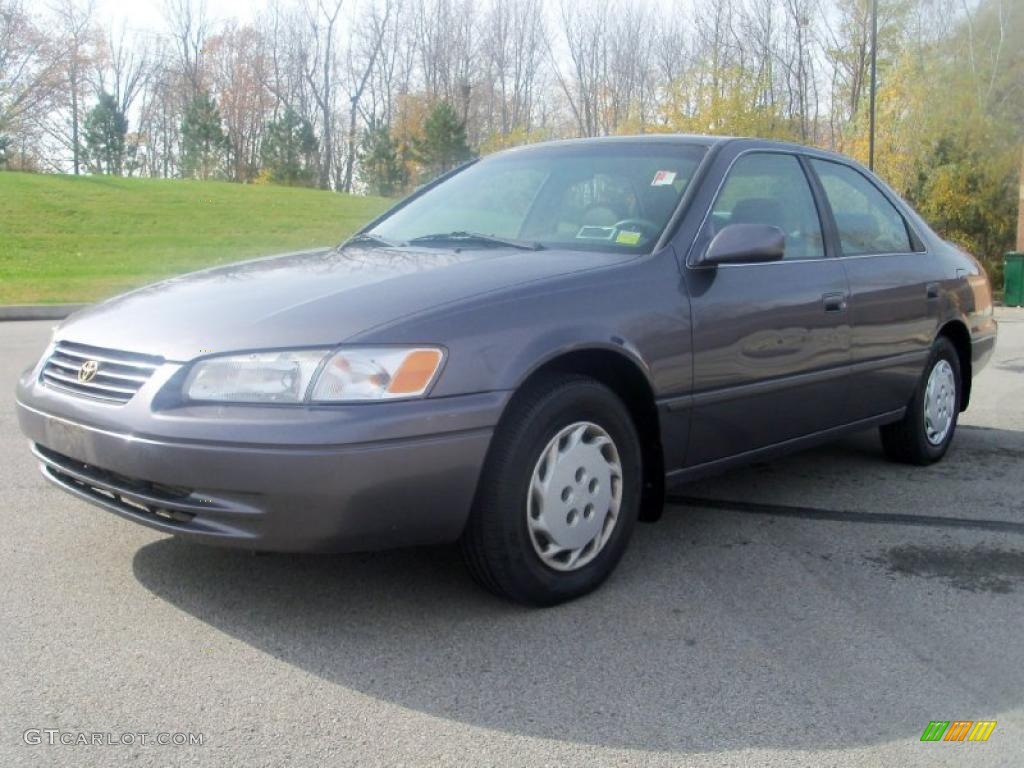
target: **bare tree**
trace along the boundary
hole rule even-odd
[[[310,34],[305,12],[300,8],[286,7],[278,0],[271,0],[267,14],[258,21],[269,59],[269,66],[264,84],[274,97],[273,115],[275,119],[284,111],[290,109],[313,126],[318,123],[318,110],[309,88],[306,76],[306,58],[309,47],[308,39]]]
[[[531,129],[536,86],[545,51],[545,27],[543,9],[539,0],[495,0],[483,21],[484,27],[482,57],[488,76],[485,81],[493,95],[490,112],[492,120],[497,117],[496,129],[504,135],[515,129]]]
[[[336,161],[334,136],[337,117],[335,110],[336,97],[337,51],[337,41],[338,21],[344,0],[316,0],[315,6],[308,0],[304,7],[309,35],[305,38],[301,55],[305,79],[319,112],[321,158],[319,181],[319,187],[326,189],[332,185],[332,171]]]
[[[99,54],[96,61],[96,77],[97,89],[112,94],[120,111],[128,114],[143,88],[149,67],[149,46],[144,36],[136,34],[129,37],[126,25],[122,23],[118,28],[111,27],[105,40],[101,41]]]
[[[813,132],[816,122],[817,112],[814,94],[814,77],[812,56],[813,36],[811,13],[813,0],[783,0],[785,15],[784,35],[786,43],[778,58],[785,73],[785,83],[787,91],[787,112],[790,119],[798,126],[800,139],[805,142],[814,138]]]
[[[96,51],[97,34],[93,24],[95,9],[94,0],[62,0],[51,9],[57,25],[60,43],[50,49],[57,58],[57,68],[61,75],[61,84],[59,95],[61,106],[67,109],[67,119],[49,130],[50,135],[71,151],[74,175],[80,175],[82,160],[81,125],[85,108],[85,98],[89,83],[89,74]]]
[[[219,108],[224,124],[229,147],[229,176],[236,181],[249,181],[258,173],[260,144],[265,125],[272,116],[274,97],[265,85],[269,77],[271,65],[264,38],[254,26],[242,26],[233,20],[225,23],[223,27],[209,38],[206,47],[212,86],[217,95]]]
[[[687,20],[681,13],[673,13],[662,19],[655,30],[651,53],[653,61],[657,111],[663,123],[666,117],[666,113],[676,96],[675,89],[687,70],[693,66],[693,58]]]
[[[348,71],[351,87],[349,95],[349,118],[347,138],[347,147],[340,189],[347,193],[351,193],[356,152],[357,124],[359,113],[360,102],[377,65],[387,35],[392,14],[396,12],[396,3],[391,0],[384,0],[379,6],[375,1],[365,17],[365,23],[355,29],[348,59]]]
[[[174,45],[174,51],[178,71],[190,88],[189,99],[193,98],[205,89],[203,66],[204,56],[204,46],[209,33],[209,21],[204,0],[164,0],[164,14]]]
[[[757,105],[764,108],[773,108],[777,100],[775,68],[779,33],[776,21],[777,0],[752,0],[739,22],[739,36],[748,42],[753,60],[751,65],[755,72],[755,81],[757,85]]]
[[[839,121],[852,120],[860,106],[867,76],[870,47],[870,3],[865,0],[840,0],[836,6],[837,22],[833,27],[826,23],[825,30],[827,43],[826,52],[834,71],[833,112],[838,114]]]
[[[168,34],[163,39],[158,61],[158,72],[154,75],[148,95],[151,103],[147,105],[151,131],[149,135],[156,165],[151,166],[151,172],[158,168],[158,174],[166,178],[180,171],[181,145],[181,124],[190,105],[203,94],[211,90],[210,60],[208,41],[211,27],[204,0],[164,0],[163,15]]]
[[[149,54],[150,66],[139,97],[137,118],[139,142],[138,159],[140,173],[156,177],[169,178],[177,172],[180,144],[180,129],[182,110],[181,78],[177,71],[176,56],[169,41],[158,39]]]
[[[604,133],[616,132],[624,125],[628,125],[630,130],[643,131],[649,120],[649,113],[653,105],[654,77],[653,58],[655,20],[650,7],[644,0],[636,0],[616,9],[617,22],[614,34],[609,35],[608,53],[602,78],[604,95],[606,103],[603,111]]]
[[[59,58],[51,54],[46,38],[34,23],[20,0],[0,0],[0,135],[9,134],[21,129],[26,119],[37,116],[50,99],[57,84]]]
[[[446,101],[461,114],[464,121],[468,118],[471,94],[477,77],[476,7],[472,0],[414,0],[409,7],[409,20],[412,25],[418,57],[421,83],[429,102]]]
[[[601,132],[602,90],[602,79],[607,69],[609,0],[561,0],[561,23],[571,65],[569,74],[563,74],[558,63],[558,56],[550,45],[549,52],[554,72],[576,121],[579,135],[584,136],[596,136]]]
[[[375,34],[381,34],[381,44],[376,65],[371,72],[366,89],[366,94],[369,105],[361,110],[366,123],[390,125],[394,119],[397,99],[410,91],[413,72],[415,65],[415,42],[412,35],[412,25],[405,22],[409,7],[408,0],[394,0],[393,9],[386,24],[380,22],[380,14],[375,14],[376,22],[371,23],[371,28],[376,28]]]

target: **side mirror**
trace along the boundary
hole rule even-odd
[[[739,223],[726,226],[713,238],[705,254],[696,261],[696,266],[714,266],[720,264],[735,264],[777,261],[783,259],[785,248],[785,235],[782,229],[773,225]]]

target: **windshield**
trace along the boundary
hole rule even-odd
[[[513,241],[534,246],[607,251],[642,251],[650,249],[662,233],[690,181],[706,148],[695,144],[641,142],[615,143],[530,148],[485,158],[429,190],[380,222],[368,234],[387,241],[443,246],[461,242],[497,247]]]

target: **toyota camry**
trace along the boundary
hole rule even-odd
[[[423,187],[338,247],[266,258],[177,277],[92,306],[61,323],[39,362],[19,379],[18,420],[47,480],[80,499],[157,530],[199,542],[270,551],[348,551],[460,541],[470,573],[487,589],[513,600],[542,606],[577,597],[599,586],[621,558],[636,522],[659,517],[666,489],[703,475],[827,441],[853,431],[876,428],[889,458],[918,465],[941,460],[970,401],[972,381],[992,353],[996,335],[989,284],[977,260],[942,239],[878,178],[846,157],[805,147],[747,139],[661,136],[555,142],[505,151],[468,164]]]

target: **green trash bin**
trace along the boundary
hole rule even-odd
[[[1005,255],[1004,264],[1004,302],[1006,306],[1024,306],[1024,252],[1010,252]]]

